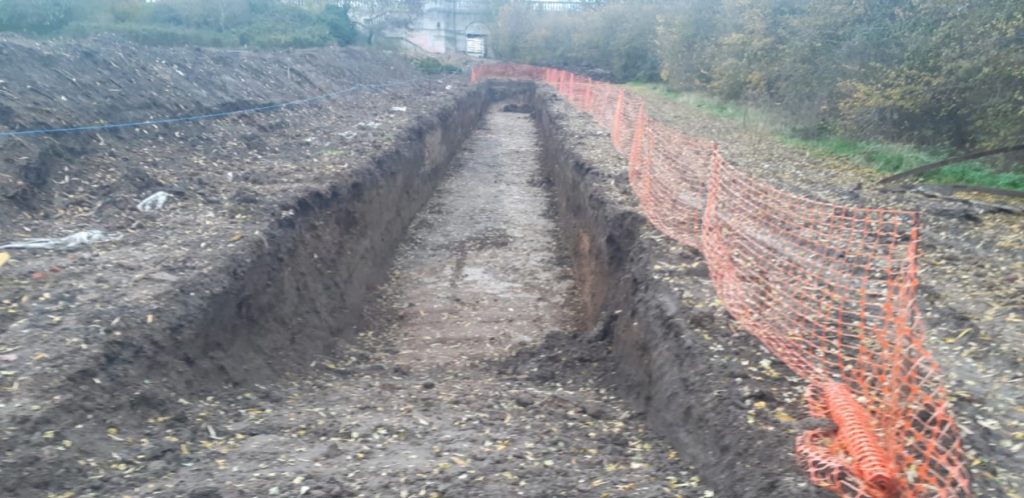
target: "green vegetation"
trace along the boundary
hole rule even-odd
[[[945,159],[951,155],[927,151],[915,146],[855,140],[838,137],[804,139],[790,136],[783,139],[787,143],[819,153],[847,158],[889,174],[893,174]],[[925,180],[933,183],[973,185],[1014,190],[1024,190],[1024,173],[994,171],[991,166],[978,161],[967,161],[959,164],[946,166],[938,170],[922,175]]]
[[[903,168],[945,155],[883,152],[879,143],[908,143],[917,145],[906,150],[937,150],[951,155],[1024,143],[1024,11],[1019,0],[881,0],[654,0],[630,2],[611,0],[591,13],[547,14],[504,8],[495,35],[499,56],[525,62],[582,70],[604,68],[617,81],[663,82],[669,89],[685,92],[694,106],[724,117],[739,115],[759,122],[757,114],[769,109],[774,125],[818,148],[856,157],[886,170]],[[997,159],[996,169],[988,162],[949,166],[926,177],[931,180],[1018,188],[1024,171],[1019,154]],[[848,144],[865,144],[855,150]]]
[[[137,0],[0,0],[0,31],[9,31],[31,36],[86,36],[102,32],[113,32],[140,43],[156,45],[189,45],[223,47],[245,46],[259,48],[305,47],[352,43],[357,39],[356,29],[348,14],[348,8],[331,5],[315,9],[305,9],[272,0],[164,0],[154,3]]]
[[[787,126],[781,117],[754,104],[728,101],[704,93],[672,91],[665,84],[629,83],[629,87],[636,91],[686,105],[693,109],[714,117],[743,122],[747,127],[771,134],[777,140],[788,145],[806,150],[818,155],[844,158],[887,174],[893,174],[945,159],[953,154],[914,145],[890,143],[845,137],[808,131],[803,129]],[[1006,171],[994,171],[992,166],[978,161],[968,161],[948,166],[927,174],[923,178],[931,183],[972,185],[1015,190],[1024,190],[1024,172]]]
[[[691,91],[681,91],[673,90],[663,83],[653,83],[629,82],[626,86],[636,91],[681,103],[713,116],[724,118],[741,120],[748,123],[758,124],[758,128],[770,128],[776,131],[786,129],[780,122],[780,118],[752,104],[743,102],[725,100],[706,93]]]
[[[501,8],[493,35],[495,55],[500,58],[553,67],[569,67],[582,72],[604,72],[606,77],[615,81],[656,81],[659,76],[659,63],[655,46],[655,31],[653,27],[661,10],[651,6],[624,4],[611,4],[599,10],[579,12],[538,12],[522,4],[512,3]]]
[[[17,31],[27,33],[49,34],[63,28],[72,18],[72,4],[70,0],[0,0],[0,31]]]
[[[729,100],[745,100],[778,107],[788,118],[804,127],[861,138],[905,141],[946,148],[969,149],[1005,146],[1024,137],[1024,11],[1017,0],[980,0],[967,5],[957,0],[878,0],[867,2],[816,0],[797,2],[790,0],[694,0],[680,3],[674,11],[658,19],[658,49],[665,81],[675,89],[705,91]]]
[[[462,69],[457,66],[446,64],[435,58],[431,57],[424,57],[413,61],[414,64],[423,72],[427,74],[457,74],[462,72]]]

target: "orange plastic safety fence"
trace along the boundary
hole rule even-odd
[[[701,249],[707,261],[718,297],[733,317],[791,369],[808,382],[807,404],[811,416],[831,420],[836,428],[808,430],[797,438],[797,455],[815,483],[845,497],[969,497],[969,474],[935,361],[924,347],[924,330],[916,302],[919,216],[916,212],[828,204],[792,194],[747,175],[725,161],[714,143],[690,137],[648,117],[642,100],[617,87],[565,71],[521,65],[501,64],[474,67],[471,79],[512,78],[544,82],[610,132],[611,144],[629,159],[629,182],[651,224],[678,242]]]

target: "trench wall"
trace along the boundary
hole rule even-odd
[[[117,451],[117,444],[103,439],[84,440],[69,451],[41,454],[35,450],[40,433],[53,427],[79,426],[83,433],[103,433],[106,427],[118,427],[126,433],[142,429],[146,418],[178,413],[180,401],[218,393],[225,385],[252,386],[278,381],[290,372],[301,372],[363,326],[365,305],[387,276],[393,255],[407,228],[447,172],[452,160],[492,102],[523,94],[524,87],[495,84],[474,86],[431,115],[420,116],[377,153],[352,166],[346,175],[313,191],[301,193],[277,206],[282,214],[207,271],[181,281],[177,292],[163,295],[160,323],[101,341],[95,350],[80,354],[62,366],[62,374],[22,390],[27,397],[37,391],[62,393],[51,405],[30,414],[14,412],[14,406],[0,407],[2,418],[11,422],[13,436],[0,442],[0,452],[11,465],[0,466],[0,496],[36,496],[54,488],[89,482],[89,469],[76,462]]]
[[[227,384],[241,385],[268,381],[293,368],[302,368],[340,338],[348,337],[360,329],[364,305],[387,276],[391,259],[410,222],[431,195],[453,157],[491,103],[512,98],[530,104],[541,131],[543,164],[553,188],[563,241],[570,250],[584,307],[581,317],[590,330],[581,340],[608,341],[618,372],[610,380],[628,395],[656,431],[665,436],[723,497],[800,497],[823,496],[810,486],[792,456],[792,428],[750,413],[758,402],[798,414],[799,394],[796,384],[751,373],[750,367],[769,357],[747,333],[731,330],[725,313],[709,305],[715,298],[699,255],[677,249],[658,239],[639,211],[628,188],[624,162],[609,145],[607,134],[566,106],[557,96],[528,82],[489,82],[478,85],[443,109],[405,129],[389,148],[355,167],[343,178],[280,207],[291,214],[268,224],[261,238],[223,268],[216,268],[207,282],[183,282],[180,297],[168,303],[168,326],[137,340],[108,341],[98,358],[81,358],[82,368],[66,379],[76,386],[64,401],[17,424],[24,426],[25,441],[13,439],[3,446],[26,468],[69,468],[79,455],[104,454],[105,448],[76,448],[76,453],[43,458],[18,452],[36,429],[77,419],[75,413],[88,413],[92,421],[130,425],[133,419],[166,413],[180,393],[200,393]],[[42,472],[19,476],[21,484],[44,489],[52,476]],[[201,288],[218,289],[207,296],[189,291]]]
[[[260,381],[291,365],[304,365],[339,338],[351,337],[362,326],[364,307],[376,287],[386,279],[391,260],[409,224],[430,197],[464,141],[478,125],[489,104],[523,89],[497,83],[478,86],[432,117],[422,118],[415,126],[406,130],[390,149],[329,188],[303,197],[291,208],[295,215],[278,223],[270,233],[265,249],[232,271],[234,284],[212,298],[193,331],[193,338],[179,342],[182,361],[177,364],[190,370],[184,377],[200,382],[223,381],[240,384]]]
[[[700,254],[673,246],[655,232],[638,209],[628,185],[626,162],[611,148],[609,135],[547,90],[538,90],[532,104],[543,136],[543,164],[554,189],[562,237],[572,254],[579,287],[584,303],[582,340],[607,341],[615,362],[615,374],[610,380],[644,413],[649,424],[690,461],[721,496],[749,498],[774,496],[792,498],[828,495],[809,484],[793,455],[793,426],[789,418],[799,416],[799,387],[774,370],[775,376],[757,370],[769,356],[749,335],[730,327],[730,320],[720,308],[711,305],[716,299]]]

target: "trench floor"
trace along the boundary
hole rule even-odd
[[[372,326],[353,342],[342,345],[331,361],[319,361],[303,374],[276,384],[190,404],[191,426],[205,428],[201,443],[182,447],[183,438],[171,431],[150,445],[165,452],[139,472],[144,476],[126,496],[250,497],[255,496],[445,496],[450,497],[559,496],[715,496],[669,446],[647,432],[639,415],[599,383],[602,361],[587,352],[560,350],[558,338],[574,332],[576,300],[568,255],[560,248],[540,165],[537,130],[529,115],[494,109],[465,144],[451,173],[415,221],[398,253],[390,279],[370,309]]]

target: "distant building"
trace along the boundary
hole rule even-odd
[[[386,27],[380,32],[387,38],[399,40],[410,48],[436,54],[459,53],[482,57],[490,54],[489,38],[496,14],[501,5],[508,4],[528,5],[533,10],[553,12],[575,11],[587,9],[605,3],[606,0],[278,0],[283,3],[317,11],[328,5],[351,6],[351,16],[356,23],[365,27],[369,19],[382,13],[400,18],[406,16],[409,20],[404,27]],[[422,2],[422,8],[416,15],[405,11],[408,5]],[[143,0],[147,3],[155,3],[160,0]]]
[[[603,4],[604,0],[513,0],[509,3],[525,4],[529,6],[534,10],[549,12],[562,12],[579,11],[594,7]]]
[[[536,10],[545,11],[573,11],[586,9],[601,4],[602,0],[508,0],[504,2],[492,0],[424,0],[421,13],[403,28],[394,27],[384,30],[384,36],[400,39],[419,50],[434,54],[459,53],[482,57],[490,55],[489,38],[498,8],[504,3],[516,3],[525,4]],[[361,2],[357,0],[347,1],[352,7],[353,18],[358,21],[365,9],[361,8]]]
[[[493,23],[496,11],[496,3],[492,0],[423,0],[421,10],[415,15],[410,15],[404,26],[393,26],[385,28],[382,33],[386,38],[403,40],[407,44],[416,49],[435,54],[452,53],[466,53],[477,56],[486,56],[488,49],[487,39],[490,35],[490,25]],[[365,26],[374,14],[380,15],[379,3],[363,0],[353,0],[347,3],[352,6],[351,15],[356,22]],[[401,18],[402,1],[395,2],[394,17]]]

